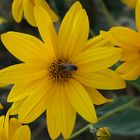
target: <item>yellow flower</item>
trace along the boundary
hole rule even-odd
[[[3,108],[3,106],[0,102],[0,110],[4,109]]]
[[[133,80],[137,79],[140,75],[140,40],[140,0],[138,0],[136,8],[136,22],[138,30],[138,32],[135,31],[126,27],[114,27],[109,30],[111,31],[105,32],[101,32],[101,35],[105,38],[113,43],[117,46],[121,47],[122,49],[122,56],[121,60],[123,63],[118,67],[116,71],[120,74],[123,79],[128,80]]]
[[[136,5],[137,0],[122,0],[122,2],[128,6],[133,9],[137,6]]]
[[[110,132],[109,128],[105,127],[101,127],[103,128],[99,128],[96,135],[97,135],[97,140],[110,140]]]
[[[26,125],[22,126],[22,125],[17,119],[13,118],[9,119],[9,110],[6,115],[7,116],[1,116],[0,119],[0,140],[30,140],[31,138],[31,133],[29,127]]]
[[[18,114],[20,122],[27,123],[34,121],[38,117],[46,110],[48,130],[52,139],[56,139],[62,132],[64,138],[68,138],[73,130],[76,118],[76,112],[78,113],[86,120],[93,123],[97,122],[96,113],[93,104],[99,105],[110,101],[101,95],[96,89],[118,89],[126,87],[124,82],[113,70],[107,69],[120,59],[121,53],[120,49],[113,47],[109,47],[113,45],[105,41],[99,36],[88,40],[89,26],[88,18],[86,12],[82,7],[80,3],[76,2],[71,8],[64,18],[59,30],[58,35],[56,33],[49,15],[42,7],[35,7],[35,18],[38,28],[43,40],[43,42],[33,36],[21,33],[11,32],[3,34],[1,38],[6,47],[10,52],[24,63],[11,66],[0,71],[0,81],[11,84],[15,84],[8,97],[8,102],[14,102],[12,108],[12,114]]]
[[[19,23],[20,22],[21,22],[23,15],[24,12],[24,16],[30,25],[35,26],[36,26],[34,15],[34,8],[36,5],[40,5],[41,6],[48,12],[51,17],[51,18],[54,22],[58,20],[58,18],[56,14],[55,14],[47,3],[46,0],[13,0],[12,9],[12,13],[15,20],[15,21]],[[39,13],[39,10],[38,11]]]

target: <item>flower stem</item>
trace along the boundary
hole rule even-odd
[[[102,11],[107,18],[109,23],[110,23],[111,26],[115,26],[118,25],[113,16],[111,15],[103,1],[104,0],[97,0],[99,6],[101,7]]]
[[[119,107],[111,111],[100,117],[99,116],[98,122],[103,120],[115,114],[116,113],[121,111],[127,108],[135,103],[139,100],[140,100],[140,98],[135,98],[137,99],[134,99]],[[78,136],[85,131],[90,128],[93,124],[89,124],[87,125],[76,132],[68,139],[70,140]]]

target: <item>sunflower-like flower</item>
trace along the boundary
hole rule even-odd
[[[110,132],[109,128],[107,127],[102,127],[100,128],[99,128],[96,134],[97,140],[110,140],[111,135]]]
[[[137,0],[123,0],[121,1],[129,7],[133,9],[137,6],[136,5]]]
[[[9,110],[6,115],[7,116],[1,116],[0,119],[0,140],[20,140],[18,139],[25,140],[29,140],[31,139],[31,135],[30,128],[26,125],[22,126],[22,125],[17,119],[13,118],[9,119]]]
[[[128,80],[133,80],[137,79],[140,75],[140,62],[139,64],[140,58],[140,0],[137,1],[137,2],[135,14],[136,14],[136,22],[138,30],[138,32],[135,31],[129,28],[125,27],[114,27],[109,30],[111,31],[106,32],[102,31],[101,34],[104,38],[110,41],[121,48],[122,48],[122,55],[121,59],[122,63],[116,70],[121,76],[123,79]]]
[[[15,84],[8,97],[8,102],[14,102],[12,108],[12,114],[18,114],[19,120],[24,123],[30,123],[38,117],[46,110],[48,131],[52,139],[56,139],[62,132],[64,138],[68,138],[73,130],[76,118],[76,112],[80,114],[84,119],[92,123],[98,122],[97,121],[96,113],[93,104],[99,105],[110,101],[101,95],[96,89],[117,89],[124,88],[125,84],[118,74],[108,68],[118,61],[121,55],[121,51],[119,48],[109,47],[113,45],[104,40],[99,36],[88,40],[89,26],[88,18],[86,12],[82,7],[80,3],[76,2],[67,13],[63,20],[57,35],[50,17],[48,13],[40,6],[35,7],[35,18],[41,37],[42,35],[43,42],[33,36],[21,33],[11,32],[6,33],[1,36],[2,41],[6,47],[10,52],[24,63],[13,65],[0,71],[0,81],[6,83]]]
[[[35,26],[36,26],[36,24],[34,16],[34,7],[37,5],[39,5],[43,7],[49,14],[51,18],[54,22],[58,20],[58,17],[57,16],[52,10],[48,4],[45,0],[13,0],[12,9],[12,13],[15,20],[15,21],[19,23],[20,22],[21,22],[23,15],[23,13],[26,20],[27,20],[30,25]]]

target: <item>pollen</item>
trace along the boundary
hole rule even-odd
[[[66,81],[70,78],[72,78],[72,76],[73,72],[77,70],[78,68],[78,67],[72,64],[66,59],[60,59],[53,61],[50,66],[48,70],[49,70],[49,77],[54,80],[59,81]]]

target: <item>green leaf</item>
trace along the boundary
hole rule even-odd
[[[120,135],[131,136],[140,134],[140,108],[139,108],[135,106],[131,106],[120,112],[118,112],[115,114],[97,123],[96,125],[97,129],[99,127],[106,127],[110,128],[110,131],[112,135]],[[99,109],[98,110],[98,114],[102,115],[112,110],[113,109],[117,108],[121,106],[127,102],[132,100],[134,98],[132,97],[123,96],[121,97],[120,97],[114,102],[110,104],[104,106]]]

